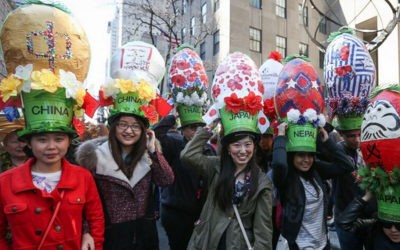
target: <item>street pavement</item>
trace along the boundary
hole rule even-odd
[[[166,235],[165,231],[161,225],[161,221],[157,221],[157,226],[159,238],[159,250],[168,250],[170,249],[168,245],[168,239]],[[339,242],[337,236],[336,231],[329,231],[330,235],[330,239],[331,247],[332,250],[340,250]]]

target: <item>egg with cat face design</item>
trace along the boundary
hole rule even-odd
[[[378,93],[369,103],[364,116],[361,128],[361,150],[363,154],[364,160],[370,167],[375,168],[379,167],[384,169],[389,173],[394,170],[395,165],[400,165],[400,155],[398,152],[398,146],[400,142],[400,94],[389,90],[385,90]]]

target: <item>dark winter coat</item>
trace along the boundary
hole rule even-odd
[[[278,136],[274,139],[273,162],[273,180],[274,184],[278,189],[283,210],[282,227],[281,233],[284,238],[286,238],[289,244],[295,244],[296,239],[300,230],[302,223],[306,199],[304,187],[299,176],[294,169],[290,168],[287,161],[286,142],[286,136]],[[352,165],[345,153],[330,139],[321,144],[334,155],[334,162],[330,163],[319,161],[314,161],[313,166],[312,174],[319,186],[324,190],[323,180],[332,178],[336,176],[352,172],[354,170]],[[324,214],[323,218],[326,218],[327,212],[327,203],[325,198],[324,201]],[[297,185],[297,188],[292,188],[292,185]],[[326,229],[326,223],[324,219],[324,225]]]
[[[207,184],[204,184],[208,181],[198,174],[191,168],[185,165],[180,158],[181,152],[185,147],[188,142],[185,137],[179,138],[167,135],[168,130],[175,125],[176,119],[173,115],[168,115],[161,120],[153,129],[157,138],[161,143],[163,150],[163,155],[170,165],[174,172],[175,178],[175,182],[170,186],[162,189],[161,203],[165,206],[192,215],[199,216],[206,199],[208,192]],[[210,156],[215,156],[216,154],[215,150],[210,144],[201,145],[203,155]]]

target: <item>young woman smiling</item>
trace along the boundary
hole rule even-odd
[[[150,126],[147,119],[135,114],[119,113],[109,118],[110,130],[108,138],[95,139],[84,143],[77,150],[77,161],[93,173],[102,200],[106,223],[106,227],[104,248],[108,250],[126,250],[139,249],[150,242],[158,249],[158,239],[155,235],[146,234],[138,220],[147,219],[146,212],[153,181],[157,186],[164,187],[170,185],[174,180],[173,172],[164,158],[159,147],[157,147],[154,132],[146,127]]]
[[[322,162],[315,159],[315,152],[286,152],[286,139],[285,135],[288,124],[284,121],[279,127],[278,135],[274,140],[273,161],[272,159],[274,185],[278,188],[283,209],[282,228],[282,236],[288,241],[290,249],[330,249],[327,234],[327,229],[325,220],[327,207],[324,189],[322,180],[348,173],[354,170],[352,165],[345,153],[330,139],[326,131],[321,127],[319,131],[320,138],[323,143],[322,145],[332,153],[334,157],[333,163]]]
[[[237,206],[243,224],[250,243],[256,249],[272,249],[272,227],[271,216],[272,194],[272,183],[265,173],[261,172],[259,168],[255,163],[255,146],[260,136],[252,132],[238,132],[227,135],[222,140],[222,147],[221,156],[205,156],[201,153],[203,147],[211,137],[210,131],[219,123],[215,121],[206,128],[198,128],[194,137],[187,145],[181,155],[181,160],[189,166],[193,167],[197,172],[208,180],[209,194],[199,219],[195,224],[195,228],[188,249],[216,249],[220,250],[235,249],[247,249],[247,245],[240,227],[238,220],[235,215],[233,205]]]
[[[101,202],[92,176],[89,171],[69,163],[64,158],[72,139],[71,134],[64,132],[44,132],[30,134],[25,136],[28,145],[34,156],[21,166],[5,172],[0,177],[0,249],[37,249],[43,238],[43,249],[103,249],[104,220]],[[81,236],[83,214],[85,216],[92,238],[87,234]],[[11,247],[4,238],[8,224],[13,238]],[[49,223],[55,213],[54,224]],[[89,248],[88,241],[92,241]],[[47,236],[45,232],[49,229]]]

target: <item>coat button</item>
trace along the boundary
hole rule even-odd
[[[12,212],[16,212],[17,211],[17,207],[15,206],[13,207],[12,208]]]
[[[63,245],[58,245],[57,248],[57,250],[63,250],[64,249]]]
[[[42,211],[42,209],[40,208],[36,208],[35,211],[36,214],[40,214]]]
[[[228,216],[228,220],[231,220],[233,218],[229,217]]]
[[[80,197],[79,199],[78,197],[77,202],[79,202],[80,204],[81,200]]]
[[[37,235],[41,235],[42,234],[42,230],[39,229],[35,231],[36,236]]]
[[[61,226],[56,226],[55,229],[55,231],[59,232],[61,230]]]

